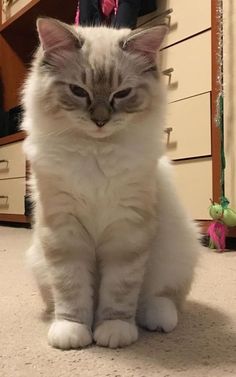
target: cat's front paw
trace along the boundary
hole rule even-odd
[[[73,322],[66,320],[55,320],[51,325],[48,334],[48,341],[50,345],[56,348],[62,349],[64,350],[81,348],[86,346],[92,343],[92,336],[90,331],[86,325],[75,322]]]
[[[151,331],[162,331],[168,333],[172,331],[177,325],[178,319],[178,315],[176,307],[173,301],[166,297],[154,297],[145,305],[145,309],[138,319],[139,325]]]
[[[124,347],[129,345],[137,340],[138,336],[138,331],[136,325],[122,320],[106,320],[97,326],[94,333],[94,339],[97,345],[107,347],[113,348]]]

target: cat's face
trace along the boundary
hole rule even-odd
[[[156,53],[166,32],[166,27],[162,26],[143,32],[130,32],[130,30],[116,30],[103,27],[99,28],[74,28],[51,19],[40,19],[38,23],[38,29],[42,47],[37,64],[41,86],[44,81],[45,85],[41,94],[41,100],[47,110],[56,117],[65,117],[71,127],[90,136],[97,138],[106,137],[129,126],[146,114],[153,107],[159,83],[159,75],[156,63]]]

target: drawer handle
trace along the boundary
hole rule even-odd
[[[173,8],[170,8],[166,10],[159,14],[157,17],[158,18],[162,20],[164,18],[168,19],[167,20],[166,24],[169,28],[170,27],[171,21],[171,13],[173,12]]]
[[[171,76],[174,71],[174,68],[169,68],[164,70],[163,69],[162,74],[168,76],[170,80],[170,78]]]
[[[0,201],[0,208],[8,208],[9,206],[8,201],[9,197],[6,195],[0,195],[0,200],[2,199],[5,201],[1,203]]]
[[[1,159],[0,162],[0,169],[3,170],[8,170],[9,161],[5,159]],[[2,165],[3,163],[4,165],[5,166]]]
[[[8,168],[9,161],[5,159],[1,159],[0,162],[0,164],[4,164],[4,162],[7,166]]]
[[[173,130],[173,128],[172,127],[168,127],[164,129],[164,131],[167,135],[168,133],[168,137],[170,134]]]
[[[167,18],[167,17],[169,18],[171,13],[173,13],[173,8],[170,8],[166,10],[161,13],[156,17],[161,18]]]
[[[172,127],[168,127],[164,129],[164,131],[167,135],[167,146],[169,146],[170,142],[170,135],[173,130],[173,128]]]

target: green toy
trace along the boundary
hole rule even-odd
[[[213,249],[217,249],[223,251],[225,250],[225,241],[227,233],[227,227],[232,227],[236,226],[236,211],[228,207],[229,203],[228,199],[222,196],[220,204],[212,202],[211,206],[209,208],[209,213],[214,221],[210,225],[208,229],[209,241],[209,248]]]
[[[221,199],[221,204],[215,203],[212,201],[211,207],[210,205],[209,209],[209,213],[213,220],[219,220],[229,227],[233,227],[236,226],[236,211],[231,208],[228,207],[229,203],[228,199],[224,197],[222,198]]]

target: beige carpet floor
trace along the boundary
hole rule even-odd
[[[31,231],[26,229],[0,227],[0,377],[36,377],[40,376],[51,377],[148,377],[219,377],[236,376],[236,252],[220,254],[205,249],[197,274],[195,283],[184,313],[180,318],[179,326],[174,332],[168,335],[141,331],[138,342],[128,348],[119,350],[111,350],[94,346],[78,351],[62,351],[50,348],[47,344],[46,336],[49,323],[41,320],[42,304],[34,282],[25,265],[24,251],[30,243]]]

